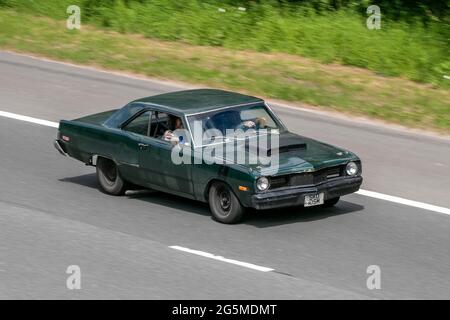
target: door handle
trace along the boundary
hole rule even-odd
[[[149,147],[149,145],[148,144],[140,143],[139,142],[138,146],[140,150],[143,150]]]

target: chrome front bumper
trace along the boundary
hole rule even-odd
[[[318,185],[314,186],[300,187],[287,188],[279,190],[275,190],[262,193],[256,194],[251,197],[251,204],[250,206],[256,209],[267,209],[292,206],[302,205],[304,204],[305,196],[323,192],[325,200],[331,199],[358,191],[362,183],[363,178],[360,176],[355,177],[348,177],[343,179],[339,179]]]

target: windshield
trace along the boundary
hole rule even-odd
[[[267,132],[271,130],[283,130],[282,126],[274,117],[265,105],[256,105],[251,106],[245,106],[230,108],[203,113],[187,117],[196,145],[203,145],[215,142],[225,141],[230,136],[230,132],[254,132],[255,135],[261,132]],[[195,131],[201,128],[200,133]]]

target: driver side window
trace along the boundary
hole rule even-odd
[[[160,139],[168,141],[165,137],[166,132],[171,132],[175,130],[174,123],[174,116],[168,114],[164,112],[154,111],[149,111],[144,112],[131,121],[125,126],[122,129],[126,131],[153,138]]]

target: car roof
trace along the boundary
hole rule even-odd
[[[188,90],[172,92],[143,98],[133,101],[133,103],[143,103],[161,107],[169,112],[191,114],[201,112],[210,111],[221,108],[226,107],[246,104],[259,103],[263,103],[262,99],[256,97],[228,91],[213,89],[196,89],[194,90]]]

